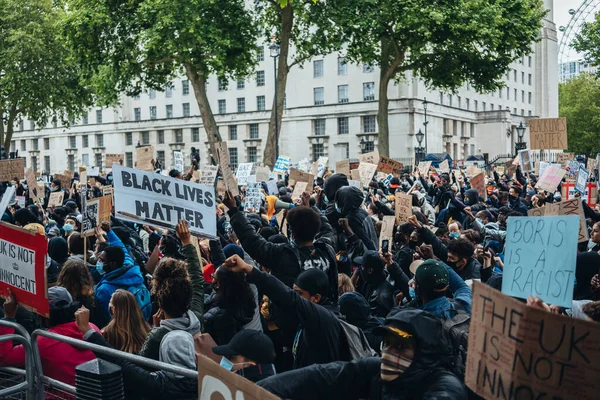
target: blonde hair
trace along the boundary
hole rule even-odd
[[[125,352],[137,355],[145,341],[147,336],[151,329],[149,325],[144,319],[140,308],[133,294],[123,289],[117,289],[112,296],[111,301],[114,311],[113,318],[109,323],[102,331],[103,336],[112,347]]]
[[[355,291],[355,288],[352,282],[350,276],[349,278],[347,274],[339,273],[338,276],[338,295],[340,296],[343,294],[347,292],[351,292]]]

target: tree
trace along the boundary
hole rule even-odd
[[[495,91],[503,86],[501,78],[513,61],[531,52],[531,44],[540,38],[541,20],[545,14],[541,0],[453,0],[441,1],[419,0],[328,0],[326,14],[342,32],[342,38],[347,44],[347,57],[350,61],[380,66],[378,126],[379,154],[389,156],[388,96],[387,91],[390,80],[399,79],[407,70],[422,79],[429,88],[454,91],[468,81],[477,92]]]
[[[569,151],[590,156],[594,156],[600,152],[600,82],[594,75],[588,74],[582,74],[559,85],[559,116],[567,118],[568,128],[568,139]]]
[[[145,0],[68,0],[68,17],[65,22],[64,29],[69,42],[84,70],[86,78],[95,89],[101,103],[108,105],[115,105],[123,93],[132,96],[139,94],[144,88],[162,90],[175,77],[185,73],[192,85],[209,142],[222,141],[206,92],[206,85],[209,75],[215,74],[222,79],[240,78],[249,74],[256,63],[256,44],[257,32],[254,26],[251,11],[245,8],[243,0]]]
[[[25,118],[35,121],[38,126],[44,126],[52,119],[68,125],[70,120],[81,116],[92,102],[92,95],[81,82],[79,69],[61,36],[59,22],[63,13],[61,9],[55,7],[51,0],[0,0],[2,15],[0,19],[0,114],[4,121],[0,125],[0,146],[9,149],[14,130],[14,126]]]

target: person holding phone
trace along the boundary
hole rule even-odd
[[[391,283],[387,281],[387,275],[385,271],[385,262],[377,251],[371,250],[367,250],[362,257],[358,257],[353,260],[355,264],[360,265],[360,283],[357,287],[357,291],[363,295],[367,300],[371,309],[371,315],[384,318],[394,306],[394,295],[393,297],[394,288]]]

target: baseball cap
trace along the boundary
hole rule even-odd
[[[417,268],[415,275],[415,279],[418,285],[424,290],[428,292],[442,292],[446,290],[449,284],[449,275],[445,265],[442,262],[431,259],[426,261]]]
[[[272,364],[276,357],[274,346],[270,338],[260,331],[249,329],[244,329],[234,335],[229,344],[213,347],[212,351],[218,355],[229,357],[237,355],[241,355],[248,359],[260,364]]]
[[[392,310],[386,318],[384,325],[374,328],[372,332],[377,336],[383,336],[387,334],[390,334],[400,341],[412,345],[416,345],[416,338],[413,334],[409,321],[412,319],[411,314],[418,312],[422,312],[422,310],[405,309],[407,310],[398,309],[397,311]]]
[[[71,306],[73,302],[72,296],[70,294],[64,287],[59,286],[55,286],[48,289],[48,296],[49,306],[51,310],[56,310],[65,309]]]
[[[365,268],[370,268],[378,270],[382,270],[385,266],[384,262],[381,258],[378,252],[373,250],[367,250],[363,256],[354,258],[353,260],[354,264],[361,265]]]

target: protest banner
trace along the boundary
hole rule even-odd
[[[578,172],[575,186],[575,190],[582,194],[585,194],[585,192],[590,173],[584,169],[582,165],[580,165]]]
[[[362,191],[362,186],[360,180],[348,180],[349,186],[355,187],[361,189]]]
[[[306,190],[308,183],[306,182],[296,182],[291,197],[294,202],[300,199],[302,195]]]
[[[206,185],[200,185],[150,172],[146,172],[130,168],[122,167],[115,165],[113,169],[115,207],[115,216],[119,219],[139,223],[146,220],[148,224],[174,229],[181,218],[188,221],[190,231],[201,236],[216,237],[215,200],[214,187]]]
[[[536,184],[536,188],[538,188],[552,193],[554,192],[566,173],[566,171],[557,166],[553,164],[544,169],[544,171]]]
[[[64,191],[60,190],[61,191],[50,193],[48,204],[48,207],[55,208],[55,207],[59,207],[63,205],[64,195]]]
[[[23,176],[25,168],[25,161],[22,157],[17,159],[9,160],[4,160],[0,161],[0,182],[7,182],[13,180],[14,178],[21,179]]]
[[[100,214],[100,204],[98,198],[93,200],[85,200],[82,209],[82,231],[85,237],[93,236],[95,228],[100,224],[99,218]]]
[[[198,374],[198,382],[199,400],[214,400],[218,399],[229,400],[278,400],[279,398],[252,382],[224,368],[214,361],[207,357],[201,354],[197,354]]]
[[[378,163],[380,158],[379,153],[378,151],[362,154],[359,155],[359,163],[376,164]]]
[[[404,167],[403,163],[397,161],[385,156],[380,156],[378,165],[377,166],[377,171],[382,172],[386,174],[391,174],[397,177],[401,175]]]
[[[37,194],[38,193],[38,189],[36,180],[35,175],[32,168],[28,168],[25,174],[25,176],[28,188],[29,196],[33,201],[34,203],[38,203],[39,202]],[[43,197],[44,193],[42,193]]]
[[[564,150],[568,148],[567,131],[567,123],[566,118],[545,118],[541,119],[529,119],[529,129],[530,133],[531,149],[540,150]]]
[[[526,172],[532,172],[534,169],[531,158],[530,150],[529,149],[525,149],[518,152],[519,162],[520,167],[521,165],[521,171],[525,173]]]
[[[103,186],[102,188],[102,192],[103,196],[113,196],[113,187],[111,186]]]
[[[389,241],[388,247],[388,251],[390,251],[393,243],[393,231],[396,219],[395,216],[384,216],[382,222],[379,241],[379,249],[383,249],[382,243],[384,239]]]
[[[289,180],[297,183],[298,182],[308,182],[308,184],[306,190],[310,192],[312,192],[313,189],[314,175],[311,174],[292,167],[290,170]]]
[[[587,184],[584,192],[581,197],[586,200],[587,204],[591,207],[595,207],[597,203],[598,192],[596,184],[591,182]],[[561,186],[561,192],[562,200],[567,200],[572,199],[576,197],[576,193],[579,193],[575,189],[575,184],[568,182],[564,183],[564,181]]]
[[[573,160],[569,160],[567,163],[566,170],[567,174],[566,175],[571,179],[575,180],[577,176],[580,167],[580,163],[577,161]]]
[[[99,203],[98,220],[99,225],[103,222],[111,222],[112,206],[112,200],[113,202],[112,196],[105,196],[97,198]]]
[[[258,182],[265,182],[269,180],[270,172],[271,172],[269,168],[265,167],[257,166],[254,173],[255,173],[257,183]]]
[[[502,287],[502,293],[519,298],[525,298],[529,295],[537,296],[548,303],[568,308],[572,306],[575,268],[577,249],[577,237],[579,229],[579,218],[573,215],[568,216],[520,217],[508,217]]]
[[[18,300],[20,306],[24,307],[45,317],[49,317],[49,306],[47,296],[46,267],[46,260],[48,249],[48,242],[44,235],[32,233],[26,230],[4,222],[0,222],[0,296],[5,297],[9,295],[8,290],[10,289]]]
[[[336,173],[343,174],[349,177],[351,176],[350,167],[350,161],[348,160],[344,160],[342,161],[336,162]]]
[[[541,161],[543,162],[539,162],[539,169],[537,173],[535,174],[538,176],[542,176],[547,168],[550,166],[554,166],[560,169],[563,166],[559,163],[551,163],[545,162]]]
[[[377,168],[377,164],[361,163],[363,162],[361,162],[358,169],[360,176],[360,180],[363,187],[368,187],[373,178],[374,175]]]
[[[291,158],[286,156],[279,156],[273,168],[273,172],[280,175],[285,175],[287,172],[290,166],[291,162]]]
[[[251,174],[253,166],[253,163],[241,163],[238,167],[236,174],[238,185],[243,186],[247,184],[248,178]]]
[[[412,195],[407,195],[407,194],[396,191],[395,196],[395,212],[396,224],[400,225],[403,223],[408,222],[409,217],[413,215],[412,210]]]
[[[107,168],[112,168],[113,164],[117,164],[122,166],[124,162],[124,154],[106,154],[105,157],[104,167]]]
[[[428,173],[430,169],[432,162],[430,161],[421,161],[423,162],[419,162],[418,167],[419,172],[422,176],[426,176]]]
[[[570,152],[572,153],[557,153],[556,158],[557,160],[558,161],[556,162],[561,164],[563,168],[566,168],[568,161],[573,160],[574,160],[574,153]]]
[[[328,167],[328,157],[322,157],[324,156],[320,157],[319,158],[316,163],[317,167],[317,170],[316,175],[313,171],[313,175],[317,176],[317,177],[321,178],[324,176],[325,172]]]
[[[465,384],[478,395],[486,399],[569,399],[588,400],[597,399],[600,391],[600,324],[555,314],[528,306],[497,291],[482,283],[474,281],[465,378]]]
[[[308,159],[305,158],[298,163],[298,169],[304,172],[311,173],[312,175],[312,166],[308,160]]]
[[[478,195],[484,199],[484,201],[487,197],[487,193],[485,185],[485,173],[482,172],[475,176],[474,176],[470,179],[471,187],[477,190],[478,191]]]
[[[136,168],[143,171],[153,171],[154,167],[152,162],[154,157],[154,147],[151,145],[147,146],[136,148]]]
[[[254,212],[259,212],[261,205],[261,196],[262,186],[260,182],[252,182],[248,181],[246,189],[245,206],[246,210],[251,210]]]
[[[218,173],[219,167],[212,165],[202,165],[200,171],[197,171],[199,176],[198,184],[206,185],[210,185],[210,186],[214,185],[215,180]]]
[[[449,173],[450,171],[449,164],[448,160],[444,160],[439,164],[439,168],[442,173]]]
[[[3,216],[10,202],[15,194],[15,190],[16,190],[14,186],[8,186],[5,191],[1,198],[0,203],[0,217]]]
[[[279,192],[278,190],[277,181],[273,180],[270,180],[266,182],[267,188],[267,193],[272,196],[278,196]]]
[[[180,151],[175,151],[173,152],[173,156],[174,162],[173,160],[174,169],[179,170],[177,171],[183,172],[184,168],[184,160],[183,153]]]
[[[482,169],[474,165],[468,165],[466,169],[466,175],[469,177],[473,177],[482,173],[483,171]]]
[[[94,166],[89,166],[91,167],[87,167],[87,176],[90,177],[95,177],[100,176],[100,172],[99,168]]]

